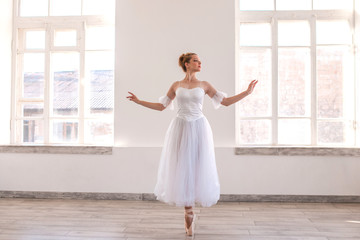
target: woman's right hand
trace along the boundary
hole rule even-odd
[[[131,92],[127,92],[131,95],[126,97],[128,100],[129,98],[129,100],[134,102],[138,104],[140,101],[136,96],[137,95],[135,95]]]

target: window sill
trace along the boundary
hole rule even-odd
[[[356,157],[360,157],[360,148],[322,147],[235,147],[235,155],[241,155],[286,156],[339,156]],[[98,155],[112,155],[113,147],[109,146],[58,146],[54,145],[50,146],[18,145],[2,145],[0,148],[0,153],[24,153],[47,154],[75,154]]]
[[[79,154],[102,155],[111,155],[112,153],[112,149],[114,149],[110,146],[38,146],[30,145],[32,146],[22,145],[2,145],[4,146],[0,146],[0,153],[25,153],[48,154]]]
[[[324,147],[235,147],[235,155],[259,155],[282,156],[341,156],[356,157],[360,157],[360,148]]]

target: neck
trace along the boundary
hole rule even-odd
[[[196,80],[196,72],[192,72],[188,71],[187,73],[186,71],[186,75],[184,80],[190,82]]]

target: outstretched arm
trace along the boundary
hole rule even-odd
[[[255,87],[258,82],[257,80],[253,80],[249,85],[247,90],[244,91],[238,94],[231,97],[224,98],[221,104],[225,106],[228,106],[237,102],[241,100],[252,93]]]
[[[154,110],[163,111],[166,107],[161,103],[149,102],[141,100],[138,99],[136,95],[131,92],[127,92],[131,95],[126,98],[140,105]],[[167,97],[172,100],[175,98],[175,87],[176,83],[174,83],[170,88],[167,94]]]
[[[130,100],[142,106],[152,109],[160,111],[162,111],[166,108],[162,105],[164,104],[158,103],[150,102],[139,100],[136,95],[135,95],[131,92],[127,92],[131,95],[126,97]]]
[[[238,94],[231,97],[224,97],[221,103],[222,105],[227,106],[228,106],[237,102],[241,100],[247,96],[252,93],[255,87],[258,82],[257,80],[253,80],[249,85],[247,90],[244,91]],[[206,84],[205,89],[206,87],[206,93],[210,96],[208,97],[213,98],[217,91],[216,90],[213,86],[206,82],[205,82]]]

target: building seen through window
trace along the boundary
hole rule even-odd
[[[38,0],[19,0],[18,16],[14,19],[17,27],[16,86],[15,92],[16,106],[13,124],[13,142],[19,143],[42,144],[85,144],[108,145],[113,143],[114,68],[114,12],[115,0],[99,1],[95,0],[69,1],[41,0],[41,6]],[[80,8],[73,7],[79,3]]]
[[[355,88],[356,88],[354,63],[355,55],[353,39],[354,25],[353,0],[344,1],[300,0],[283,1],[263,0],[240,0],[238,15],[238,73],[237,84],[239,90],[245,88],[249,79],[259,79],[257,90],[251,98],[245,100],[237,106],[237,144],[242,145],[272,145],[321,146],[356,146],[356,105]]]

